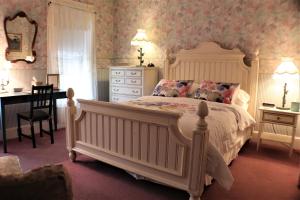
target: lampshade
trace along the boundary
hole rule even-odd
[[[145,30],[141,29],[138,29],[136,34],[131,41],[131,45],[134,46],[141,46],[141,47],[149,43],[148,37],[147,36]]]
[[[273,78],[281,78],[285,79],[294,78],[298,78],[299,71],[297,67],[294,63],[292,59],[290,58],[282,58],[282,61],[280,65],[278,66],[273,75]]]

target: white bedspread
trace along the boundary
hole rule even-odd
[[[209,135],[208,157],[207,168],[207,174],[215,178],[220,185],[229,190],[234,180],[228,167],[222,156],[232,148],[237,138],[237,130],[243,130],[256,122],[247,111],[240,107],[235,105],[231,105],[213,102],[207,102],[209,110],[209,114],[206,118],[206,122],[208,123]],[[179,128],[181,129],[184,136],[191,139],[198,120],[197,111],[200,100],[191,98],[177,97],[176,98],[170,97],[145,96],[135,100],[122,103],[129,105],[151,109],[160,110],[165,110],[183,113],[183,114],[179,121]]]

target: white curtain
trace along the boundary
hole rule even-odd
[[[49,74],[60,74],[60,89],[66,90],[70,87],[74,89],[75,95],[75,99],[79,98],[88,99],[96,99],[97,94],[96,93],[97,89],[95,59],[95,13],[55,3],[51,3],[48,9],[47,28],[48,51],[47,70]],[[60,102],[58,106],[59,121],[64,124],[64,113],[63,109],[59,109],[65,105]]]

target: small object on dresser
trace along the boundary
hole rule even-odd
[[[291,111],[295,112],[299,112],[300,110],[300,102],[291,102]]]
[[[43,82],[41,81],[39,81],[35,78],[37,77],[32,77],[31,85],[38,86],[44,85],[43,84]]]
[[[265,107],[275,107],[275,104],[269,103],[263,103],[261,104]]]
[[[150,63],[146,66],[149,67],[154,67],[156,66],[152,63]]]
[[[23,88],[13,88],[13,91],[16,92],[22,92]]]

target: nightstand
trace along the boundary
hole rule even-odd
[[[264,107],[260,107],[259,109],[261,113],[261,117],[259,125],[258,141],[257,146],[257,152],[259,149],[260,144],[262,140],[262,139],[267,140],[284,143],[289,145],[290,149],[289,152],[289,156],[291,156],[293,152],[293,148],[295,137],[297,125],[298,115],[300,115],[300,112],[293,112],[289,110],[282,110],[274,108]],[[280,135],[277,137],[272,137],[272,134],[264,134],[263,132],[265,123],[276,124],[278,125],[289,126],[293,128],[292,135],[293,136],[287,137]]]

